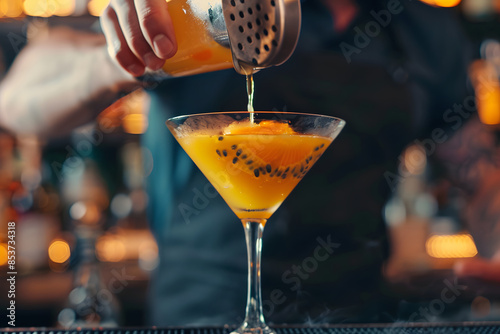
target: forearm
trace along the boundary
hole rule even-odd
[[[84,47],[73,45],[65,45],[62,51],[45,47],[41,50],[25,50],[26,54],[21,54],[0,86],[0,125],[8,130],[18,134],[35,134],[43,136],[56,136],[61,135],[80,125],[84,124],[94,119],[96,115],[113,102],[124,92],[129,92],[138,87],[139,83],[132,77],[116,66],[109,57],[104,45],[97,45]]]

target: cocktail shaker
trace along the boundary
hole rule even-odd
[[[178,45],[178,50],[175,56],[167,60],[161,70],[150,73],[156,76],[165,77],[184,76],[220,70],[233,67],[238,73],[249,74],[264,68],[281,64],[290,57],[296,46],[300,30],[301,16],[299,0],[167,0],[168,7],[173,23]]]

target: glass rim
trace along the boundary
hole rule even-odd
[[[179,120],[183,118],[203,116],[217,115],[230,114],[249,114],[253,113],[254,115],[263,114],[276,114],[293,115],[302,116],[317,117],[328,118],[334,120],[339,121],[340,124],[346,124],[345,120],[338,117],[320,114],[308,113],[299,112],[295,111],[256,111],[252,112],[248,111],[219,111],[217,112],[198,113],[192,114],[180,115],[172,117],[167,119],[167,122],[172,121]]]

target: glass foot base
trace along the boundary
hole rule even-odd
[[[277,332],[270,328],[266,325],[260,326],[250,326],[246,324],[244,324],[239,327],[230,333],[231,334],[277,334],[275,333]]]

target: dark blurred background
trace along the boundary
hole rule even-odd
[[[153,164],[151,153],[140,145],[140,135],[147,127],[148,95],[141,89],[118,101],[99,115],[96,124],[76,130],[70,136],[46,142],[31,136],[14,136],[0,131],[0,281],[5,282],[7,275],[7,221],[16,222],[16,294],[17,326],[65,326],[77,323],[136,326],[145,324],[146,300],[149,276],[158,264],[158,251],[155,241],[148,228],[146,210],[148,199],[144,187],[144,179],[151,171]],[[446,280],[456,287],[451,270],[458,259],[477,257],[481,247],[462,218],[467,191],[440,177],[442,167],[428,161],[425,144],[414,143],[401,154],[400,169],[405,172],[405,182],[396,182],[394,195],[388,202],[384,213],[391,236],[392,254],[384,269],[387,282],[387,294],[400,301],[400,313],[408,318],[417,311],[413,320],[500,320],[500,276],[498,282],[469,279],[460,282],[457,297],[460,302],[444,306],[440,293],[443,287],[434,284]],[[451,7],[458,13],[464,30],[474,45],[475,59],[469,70],[471,91],[481,88],[485,92],[477,103],[480,131],[487,131],[498,142],[497,128],[500,124],[500,0],[421,0],[432,6]],[[6,42],[0,50],[0,76],[8,66],[4,61],[9,53],[17,53],[31,36],[44,33],[51,25],[62,25],[91,30],[99,23],[97,17],[107,4],[107,0],[0,0],[0,33]],[[3,287],[0,296],[0,309],[5,310],[9,301]],[[498,150],[494,149],[487,153],[492,160],[500,158]],[[463,133],[465,140],[476,132]],[[477,171],[488,178],[488,170]],[[421,313],[420,305],[431,311]]]

